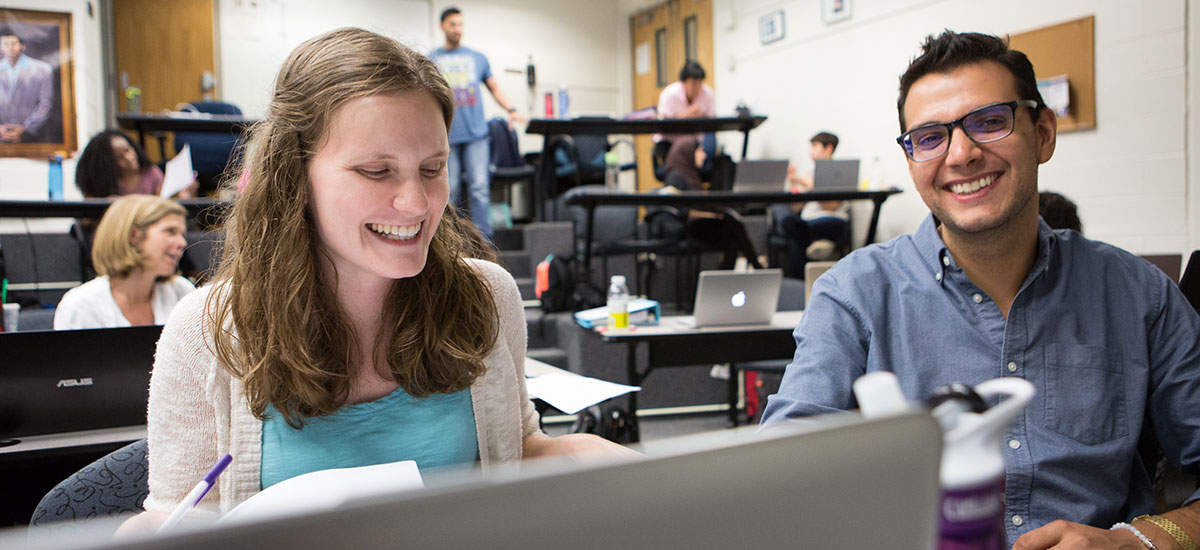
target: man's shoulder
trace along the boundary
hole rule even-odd
[[[26,60],[29,62],[29,66],[32,71],[40,74],[49,75],[51,74],[53,69],[50,63],[32,57],[26,56]]]

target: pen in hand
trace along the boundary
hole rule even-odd
[[[187,513],[199,503],[215,483],[217,479],[230,463],[232,459],[231,455],[225,454],[184,498],[160,527],[157,532],[162,533],[172,528],[180,522]]]

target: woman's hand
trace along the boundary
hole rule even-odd
[[[600,462],[641,457],[641,454],[616,443],[607,440],[593,434],[569,434],[551,438],[540,431],[526,437],[523,442],[523,453],[525,460],[553,456],[566,456],[579,463]]]

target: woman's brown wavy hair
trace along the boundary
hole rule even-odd
[[[216,285],[207,302],[216,356],[221,364],[243,383],[251,411],[261,419],[272,404],[292,427],[300,427],[306,418],[328,415],[345,404],[350,392],[356,336],[319,265],[324,260],[309,202],[311,197],[307,168],[338,108],[353,99],[381,94],[430,93],[435,100],[449,129],[455,105],[452,92],[432,61],[393,40],[365,30],[346,28],[319,35],[298,46],[282,65],[265,118],[252,128],[243,165],[230,174],[248,173],[248,185],[234,202],[226,222],[226,239]],[[425,268],[415,277],[395,280],[384,305],[380,334],[376,336],[375,348],[386,360],[390,376],[408,393],[417,397],[465,390],[484,370],[483,360],[498,338],[498,312],[485,279],[463,259],[469,257],[495,258],[478,234],[451,206],[446,211],[432,240]]]

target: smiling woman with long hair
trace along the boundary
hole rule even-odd
[[[133,526],[160,521],[219,458],[229,452],[235,460],[201,508],[224,512],[271,484],[315,470],[415,460],[422,471],[480,464],[484,468],[529,457],[596,450],[622,455],[631,451],[593,436],[576,435],[551,438],[542,433],[524,385],[525,319],[513,277],[489,259],[473,229],[448,205],[448,130],[455,105],[452,92],[431,60],[381,35],[357,29],[343,29],[318,36],[300,45],[283,64],[264,120],[252,129],[245,162],[247,184],[229,214],[221,267],[214,284],[181,302],[159,342],[151,384],[148,416],[150,512],[130,522]]]
[[[177,276],[178,264],[186,244],[184,233],[184,208],[175,202],[151,195],[129,195],[113,202],[100,220],[92,252],[92,259],[99,277],[71,290],[62,298],[55,311],[54,326],[55,330],[118,327],[136,325],[164,324],[177,303],[195,288],[187,279]]]

